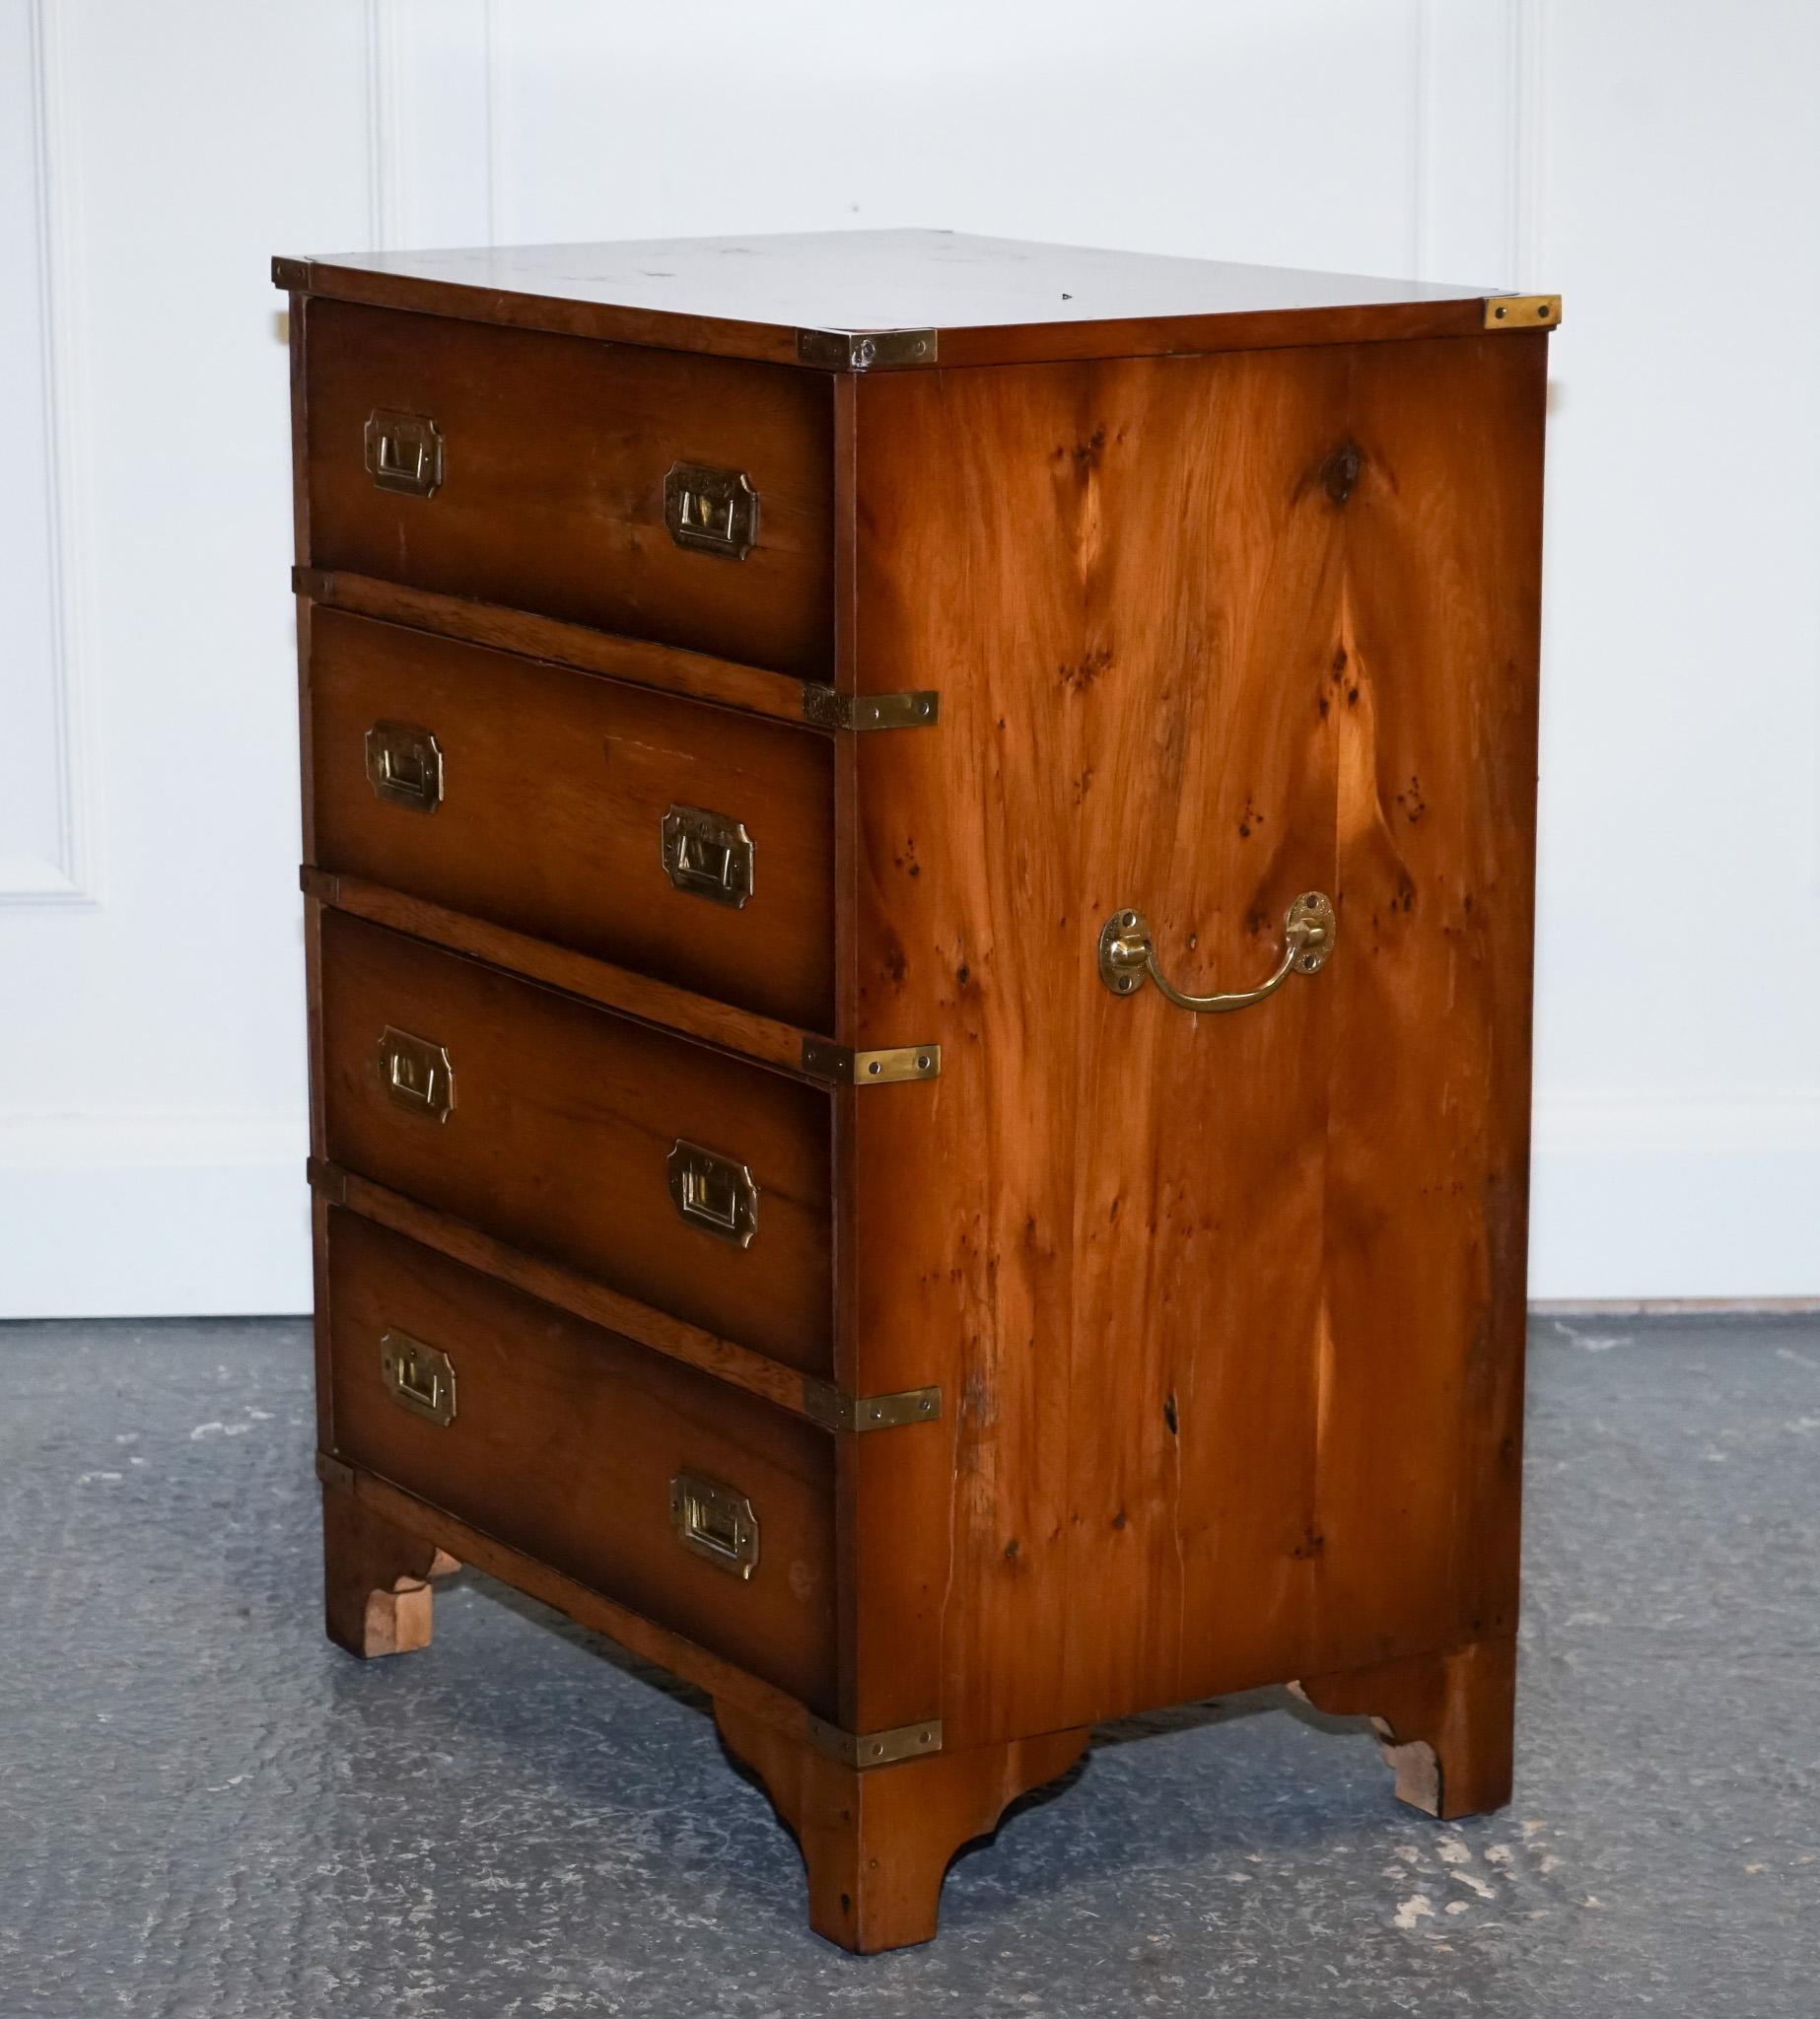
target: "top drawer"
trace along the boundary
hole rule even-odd
[[[779,367],[600,343],[316,299],[307,305],[307,418],[311,563],[558,617],[814,679],[828,676],[832,642],[832,407],[825,377]],[[666,475],[684,465],[670,489],[711,522],[706,534],[679,545],[666,522]],[[736,494],[733,548],[715,542],[729,522],[716,488],[686,474],[704,469],[746,480],[756,505]]]

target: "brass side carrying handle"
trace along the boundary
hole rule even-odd
[[[1194,996],[1178,990],[1159,972],[1148,924],[1142,912],[1127,909],[1112,914],[1100,931],[1097,949],[1098,973],[1105,987],[1117,995],[1133,995],[1149,978],[1167,1001],[1194,1013],[1221,1013],[1245,1009],[1272,995],[1293,973],[1315,974],[1324,966],[1335,945],[1337,923],[1332,901],[1322,892],[1309,892],[1295,898],[1286,914],[1286,945],[1275,971],[1260,986],[1245,992]]]
[[[378,488],[427,498],[431,497],[444,481],[444,437],[429,416],[376,409],[369,415],[364,432],[365,465]]]

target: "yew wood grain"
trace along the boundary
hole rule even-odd
[[[318,1471],[324,1475],[325,1500],[337,1494],[404,1535],[427,1540],[461,1564],[496,1577],[711,1694],[717,1703],[733,1703],[793,1735],[809,1736],[812,1713],[797,1699],[702,1645],[661,1626],[575,1579],[377,1476],[318,1455]]]
[[[293,550],[299,563],[307,556],[310,544],[310,470],[308,449],[307,303],[301,293],[289,296],[287,331],[291,425]],[[313,772],[308,700],[311,611],[308,602],[301,598],[295,603],[300,714],[300,767],[305,787],[302,818],[304,850],[308,858],[314,847],[314,817],[307,789]]]
[[[831,1321],[828,1095],[824,1092],[616,1017],[567,997],[329,909],[321,917],[327,1159],[707,1330],[811,1374],[829,1373]],[[682,1220],[667,1191],[666,1158],[678,1138],[749,1165],[759,1188],[757,1234],[743,1249]],[[448,1050],[455,1104],[445,1123],[398,1105],[382,1084],[379,1044],[388,1025]]]
[[[804,1854],[811,1927],[855,1953],[871,1953],[931,1940],[936,1933],[943,1881],[954,1854],[969,1841],[989,1835],[1017,1796],[1067,1772],[1085,1751],[1086,1730],[1052,1733],[960,1753],[945,1751],[878,1771],[860,1772],[828,1757],[791,1732],[738,1706],[716,1699],[715,1717],[728,1748],[758,1775]]]
[[[1485,1609],[1440,1557],[1503,1556],[1516,1500],[1506,1450],[1521,1357],[1488,1309],[1521,1312],[1522,1249],[1511,1237],[1509,1120],[1525,1101],[1541,344],[1506,336],[1432,346],[1457,360],[1471,422],[1444,400],[1411,428],[1375,347],[865,381],[859,392],[859,689],[893,689],[913,664],[952,664],[938,732],[866,743],[858,753],[857,1043],[907,1027],[940,1032],[945,1071],[919,1107],[855,1105],[855,1378],[869,1388],[939,1377],[959,1397],[945,1424],[957,1485],[951,1538],[858,1494],[867,1586],[891,1596],[856,1628],[862,1702],[877,1717],[934,1646],[954,1744],[969,1745],[1458,1641]],[[1290,899],[1316,888],[1340,904],[1338,947],[1325,971],[1235,1016],[1189,1016],[1150,991],[1119,1000],[1096,978],[1094,938],[1115,908],[1146,912],[1166,973],[1192,990],[1251,987],[1274,966]],[[1506,903],[1492,980],[1469,990],[1457,1029],[1435,1010],[1460,987],[1446,837],[1488,801]],[[1361,824],[1391,828],[1411,777],[1445,781],[1449,812],[1407,901],[1394,979],[1373,978],[1379,936]],[[1385,650],[1372,714],[1359,686],[1357,616],[1407,585],[1420,670]],[[1354,533],[1362,494],[1378,516]]]
[[[836,1452],[837,1593],[842,1723],[847,1729],[885,1728],[909,1718],[866,1717],[874,1703],[919,1705],[910,1715],[935,1714],[941,1684],[939,1659],[930,1641],[914,1631],[886,1635],[879,1657],[901,1661],[904,1672],[896,1688],[884,1695],[862,1687],[864,1678],[879,1670],[861,1629],[881,1616],[916,1623],[928,1612],[901,1580],[869,1587],[866,1576],[875,1567],[861,1547],[863,1507],[880,1505],[881,1469],[866,1446],[878,1438],[842,1438]],[[834,686],[844,696],[855,692],[859,628],[857,566],[857,382],[844,374],[832,383],[835,501],[833,560]],[[834,1355],[836,1379],[847,1392],[856,1393],[858,1232],[854,1204],[854,1136],[858,1102],[882,1090],[838,1085],[832,1099]],[[864,735],[839,736],[834,745],[836,1029],[850,1046],[857,1026],[858,747]],[[939,1424],[916,1452],[895,1502],[895,1518],[920,1529],[946,1512],[950,1438]],[[902,1387],[924,1387],[939,1382],[940,1372]],[[868,1496],[868,1481],[880,1481]],[[914,1560],[928,1562],[927,1548]]]
[[[801,1077],[804,1045],[809,1033],[576,952],[365,879],[305,868],[299,876],[305,892],[327,905],[516,973],[638,1020]]]
[[[333,1427],[329,1334],[331,1296],[326,1250],[327,1201],[313,1189],[311,1199],[313,1302],[312,1309],[312,1348],[316,1445],[318,1450],[332,1449]],[[314,906],[307,909],[307,932],[315,925]],[[315,1047],[312,1041],[312,1078],[314,1086]],[[314,1147],[307,1169],[318,1161]]]
[[[947,376],[935,399],[906,380],[862,388],[863,600],[884,620],[864,631],[862,687],[883,678],[899,648],[962,665],[938,738],[860,755],[863,858],[860,1027],[934,1018],[954,1040],[926,1117],[858,1108],[861,1378],[871,1383],[918,1339],[957,1341],[955,1585],[940,1583],[945,1707],[981,1738],[1075,1721],[1073,1707],[1141,1700],[1180,1666],[1195,1566],[1217,1520],[1235,1560],[1294,1547],[1299,1495],[1247,1491],[1244,1458],[1259,1440],[1289,1446],[1308,1411],[1306,1375],[1235,1345],[1313,1318],[1314,1279],[1271,1262],[1318,1246],[1318,1120],[1279,1091],[1292,1064],[1318,1085],[1326,1031],[1318,993],[1287,994],[1274,1019],[1205,1023],[1106,995],[1093,970],[1099,923],[1129,904],[1145,909],[1168,960],[1241,985],[1269,970],[1288,899],[1322,882],[1333,856],[1332,760],[1314,702],[1340,588],[1332,506],[1276,478],[1318,466],[1340,418],[1344,356],[1313,353],[1293,395],[1270,360]],[[911,1285],[876,1240],[875,1216],[902,1194],[923,1202],[917,1244],[947,1259]],[[965,634],[901,592],[919,573],[967,583]],[[1003,509],[984,522],[956,507],[992,468]]]
[[[338,1209],[328,1224],[337,1458],[379,1475],[733,1661],[825,1713],[831,1706],[834,1635],[832,1456],[828,1437],[805,1424]],[[759,1562],[745,1581],[682,1548],[670,1524],[669,1481],[683,1469],[732,1486],[750,1500],[759,1525]],[[455,1415],[445,1427],[400,1406],[382,1381],[381,1340],[398,1331],[447,1355],[454,1368]]]
[[[433,1623],[432,1577],[459,1566],[434,1544],[400,1529],[341,1494],[325,1490],[323,1503],[325,1626],[329,1638],[362,1660],[422,1649],[431,1642]]]
[[[945,231],[886,230],[426,251],[389,251],[282,262],[285,280],[319,295],[476,321],[802,367],[799,331],[933,330],[932,363],[947,368],[1473,334],[1482,327],[1482,289],[1004,240]]]
[[[826,382],[769,366],[596,343],[315,299],[309,304],[310,566],[396,580],[425,590],[503,604],[805,677],[819,677],[829,661],[830,435]],[[760,497],[758,543],[742,561],[675,545],[663,520],[664,476],[679,460],[743,472]],[[364,428],[376,408],[429,416],[444,436],[445,482],[429,499],[377,488],[364,463]]]
[[[1310,1679],[1295,1687],[1308,1702],[1331,1714],[1368,1716],[1377,1730],[1385,1757],[1395,1774],[1397,1798],[1429,1815],[1447,1820],[1497,1809],[1509,1800],[1512,1788],[1516,1651],[1514,1636],[1505,1635],[1438,1651]]]
[[[1340,829],[1347,958],[1329,963],[1334,1033],[1327,1166],[1327,1454],[1318,1515],[1332,1601],[1369,1618],[1384,1655],[1433,1644],[1437,1612],[1455,1640],[1508,1636],[1516,1623],[1526,1289],[1539,633],[1547,339],[1535,335],[1396,346],[1359,354],[1351,397],[1361,475],[1346,512],[1349,582],[1334,714],[1341,727]],[[1355,1433],[1359,1421],[1382,1424],[1374,1438]]]
[[[832,752],[827,737],[328,609],[315,611],[311,638],[317,863],[771,1017],[822,1032],[833,1023]],[[752,843],[751,895],[738,908],[675,886],[662,857],[663,822],[673,805],[710,810],[743,826]],[[367,731],[387,719],[431,732],[441,753],[442,801],[429,811],[380,799],[366,772]]]
[[[306,359],[307,312],[302,294],[290,296],[287,323],[291,428],[294,555],[301,561],[309,549],[308,375]],[[309,1138],[312,1154],[320,1154],[326,1134],[321,1067],[319,919],[315,907],[306,906],[303,927]],[[312,710],[310,700],[311,605],[305,597],[294,598],[301,786],[302,843],[307,858],[314,849]],[[328,1290],[320,1206],[313,1203],[313,1344],[318,1449],[326,1445],[332,1432],[327,1335]]]
[[[820,1386],[814,1378],[613,1290],[577,1272],[527,1254],[461,1220],[332,1165],[312,1158],[310,1177],[318,1200],[349,1208],[363,1218],[582,1318],[805,1419],[813,1418],[811,1403],[820,1399]],[[327,1311],[325,1292],[317,1308]]]
[[[299,568],[293,569],[294,590],[317,604],[501,650],[703,702],[794,724],[802,724],[810,690],[800,678],[642,639],[619,636],[502,605],[423,590],[346,571]]]

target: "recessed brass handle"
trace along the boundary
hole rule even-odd
[[[452,1064],[446,1047],[387,1025],[379,1041],[379,1069],[382,1085],[391,1100],[414,1114],[445,1124],[455,1102]]]
[[[746,1164],[718,1154],[698,1145],[677,1138],[666,1160],[669,1190],[677,1213],[686,1223],[741,1248],[748,1247],[756,1234],[759,1190]]]
[[[757,542],[760,499],[744,472],[677,461],[666,472],[664,483],[664,514],[666,526],[675,545],[742,561]]]
[[[365,464],[377,487],[429,499],[444,480],[444,438],[433,420],[426,416],[386,410],[373,410],[364,430]]]
[[[374,794],[384,801],[421,812],[433,812],[442,801],[444,791],[443,755],[434,734],[418,726],[382,719],[365,731],[365,758],[367,775]]]
[[[734,1488],[686,1471],[674,1475],[670,1485],[670,1514],[680,1546],[743,1581],[752,1578],[759,1561],[759,1524],[749,1499]]]
[[[1246,992],[1194,996],[1177,989],[1160,973],[1145,915],[1133,909],[1115,912],[1100,930],[1097,951],[1099,975],[1105,987],[1117,995],[1133,995],[1149,978],[1168,1002],[1196,1013],[1221,1013],[1245,1009],[1272,995],[1293,973],[1317,974],[1332,953],[1338,926],[1333,905],[1324,893],[1310,892],[1296,898],[1286,913],[1286,945],[1276,969],[1263,984]]]
[[[388,1392],[398,1404],[446,1428],[456,1415],[455,1376],[452,1363],[445,1353],[394,1329],[384,1334],[381,1343],[382,1375]]]
[[[743,908],[753,892],[754,845],[742,822],[708,809],[672,803],[661,823],[661,859],[674,888],[732,908]]]

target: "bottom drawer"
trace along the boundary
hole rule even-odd
[[[809,1425],[337,1208],[326,1218],[333,1454],[380,1476],[785,1690],[823,1715],[833,1715],[835,1639],[832,1439]]]

